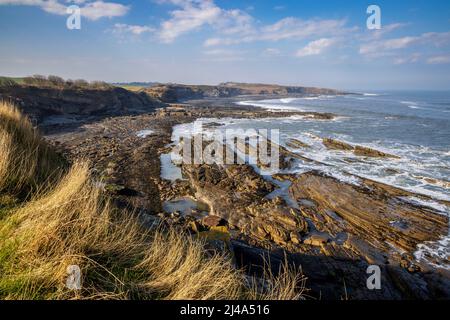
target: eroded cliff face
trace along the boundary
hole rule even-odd
[[[231,83],[225,83],[217,86],[199,85],[187,85],[171,84],[155,86],[145,90],[146,93],[164,102],[173,103],[180,102],[186,100],[209,98],[227,98],[245,95],[277,95],[281,96],[292,95],[315,95],[322,94],[327,95],[344,94],[346,93],[331,89],[307,87],[301,87],[259,84]]]
[[[49,87],[23,86],[0,87],[0,99],[10,100],[14,103],[37,124],[41,124],[45,122],[48,124],[52,121],[56,123],[66,123],[78,119],[86,120],[87,117],[100,117],[136,114],[154,111],[158,107],[164,106],[164,104],[142,92],[137,93],[116,87],[105,89],[85,89],[67,88],[61,89]]]

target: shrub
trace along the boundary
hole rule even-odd
[[[65,84],[65,80],[62,78],[57,76],[51,75],[49,75],[47,79],[50,84],[54,86],[63,87]]]
[[[5,77],[0,77],[0,87],[3,86],[3,87],[10,86],[14,86],[18,84],[13,80],[13,79]]]

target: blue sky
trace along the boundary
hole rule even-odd
[[[67,78],[84,78],[90,80],[121,81],[151,81],[212,84],[228,81],[256,82],[371,90],[390,89],[450,89],[450,1],[335,1],[291,0],[287,1],[179,0],[0,0],[0,75],[21,76],[36,74],[55,74]],[[375,4],[381,8],[381,30],[367,30],[367,6]],[[81,8],[81,30],[68,30],[66,7],[74,4]]]

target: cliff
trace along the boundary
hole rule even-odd
[[[169,84],[159,85],[143,90],[151,96],[161,100],[161,101],[171,103],[187,100],[209,98],[217,97],[218,98],[227,98],[248,95],[273,95],[277,96],[300,95],[317,95],[322,94],[326,95],[347,94],[338,90],[312,87],[286,86],[267,84],[254,84],[227,82],[216,86],[202,85],[191,85]]]
[[[40,124],[44,121],[50,118],[66,122],[74,119],[92,117],[104,117],[151,112],[165,104],[143,92],[132,92],[125,89],[116,87],[104,88],[76,88],[17,85],[14,86],[0,86],[0,100],[10,101],[14,103],[26,114],[31,118],[34,123]]]

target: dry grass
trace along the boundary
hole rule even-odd
[[[150,272],[151,278],[144,284],[150,288],[162,293],[165,299],[236,299],[241,296],[242,284],[241,275],[233,268],[230,257],[222,255],[206,256],[202,242],[178,233],[173,229],[166,232],[157,232],[139,267]]]
[[[24,194],[36,189],[39,184],[52,179],[56,179],[63,172],[62,159],[54,153],[42,139],[27,117],[23,116],[17,108],[10,104],[4,101],[0,103],[0,153],[3,157],[0,161],[0,191],[5,191]]]
[[[284,263],[279,265],[279,269],[276,275],[274,274],[270,265],[270,261],[266,261],[263,278],[259,281],[263,283],[258,286],[254,283],[249,293],[249,299],[256,300],[303,300],[306,296],[306,282],[307,278],[303,275],[302,271],[294,266],[288,263],[287,259],[285,259]]]
[[[1,194],[6,200],[8,192],[27,189],[33,191],[30,196],[10,205],[0,199],[0,299],[239,299],[298,299],[301,293],[298,289],[299,279],[297,273],[286,267],[278,276],[268,273],[263,290],[246,285],[244,274],[233,267],[230,257],[222,254],[206,254],[203,242],[172,229],[162,229],[150,230],[143,227],[136,215],[113,207],[94,184],[87,163],[75,163],[67,173],[55,166],[54,155],[42,141],[27,119],[15,109],[3,103],[0,107],[0,178]],[[81,290],[71,290],[65,285],[68,277],[67,268],[71,265],[78,265],[82,271]],[[48,183],[47,175],[59,176],[58,182]],[[25,155],[20,160],[17,155]]]

